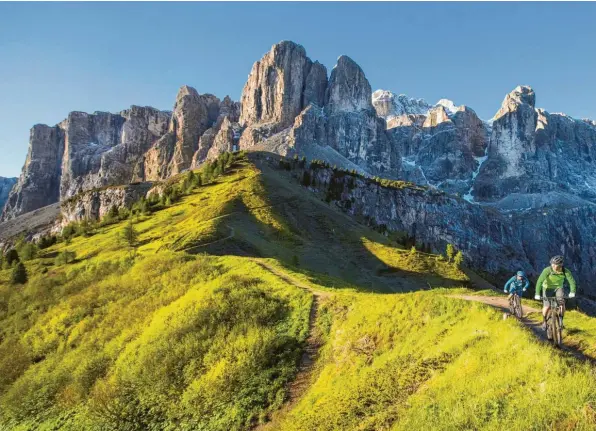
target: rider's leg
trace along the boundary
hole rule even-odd
[[[546,330],[546,316],[550,307],[548,300],[544,299],[543,302],[543,307],[542,312],[543,318],[543,322],[542,326],[543,330]]]
[[[555,293],[557,300],[557,304],[558,302],[561,306],[562,304],[561,311],[561,325],[563,328],[563,319],[565,311],[565,301],[564,297],[565,293],[563,289],[557,289],[556,293]]]

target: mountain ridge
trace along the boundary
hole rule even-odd
[[[472,108],[442,98],[434,107],[419,99],[412,99],[382,90],[373,93],[364,71],[349,56],[340,56],[328,77],[326,66],[308,58],[305,48],[289,40],[277,44],[253,65],[239,102],[199,93],[192,87],[181,86],[172,112],[134,106],[117,114],[72,112],[64,121],[53,127],[38,125],[32,129],[29,151],[23,172],[11,192],[3,211],[3,221],[57,201],[64,201],[89,190],[149,181],[162,181],[190,169],[195,169],[223,152],[239,150],[268,151],[290,157],[321,159],[367,176],[410,181],[463,198],[473,204],[486,207],[479,212],[496,211],[518,223],[527,223],[515,229],[537,228],[545,251],[554,249],[569,255],[569,259],[580,259],[577,269],[587,281],[594,275],[588,268],[596,257],[596,249],[579,250],[576,245],[593,237],[590,226],[591,208],[596,201],[596,123],[547,112],[536,107],[536,95],[529,86],[518,86],[506,96],[491,125],[481,120]],[[550,246],[546,232],[558,224],[575,226],[559,245]],[[521,250],[522,261],[536,269],[544,259]],[[541,226],[523,216],[529,209],[543,215]],[[473,239],[469,249],[482,246]],[[392,104],[402,103],[399,113]],[[516,233],[511,239],[524,237]]]

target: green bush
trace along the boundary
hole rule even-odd
[[[55,259],[55,264],[58,265],[62,265],[69,264],[75,261],[76,257],[76,253],[73,251],[64,250],[57,255]]]

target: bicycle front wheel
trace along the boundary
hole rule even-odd
[[[515,299],[515,314],[518,319],[521,319],[523,315],[522,307],[521,302],[521,298],[518,296],[516,296]]]
[[[551,319],[553,323],[553,331],[552,329],[553,341],[554,345],[558,347],[562,344],[562,332],[560,319],[558,315],[557,314],[553,314]]]

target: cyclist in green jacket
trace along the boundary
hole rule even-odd
[[[549,303],[546,297],[556,297],[558,302],[564,304],[564,292],[563,288],[566,279],[569,284],[570,289],[569,298],[574,298],[576,291],[576,283],[570,271],[563,266],[564,260],[563,256],[554,256],[550,261],[550,266],[543,270],[536,284],[535,300],[543,299],[543,329],[546,329],[546,315],[549,309]],[[542,291],[545,296],[540,296]]]

